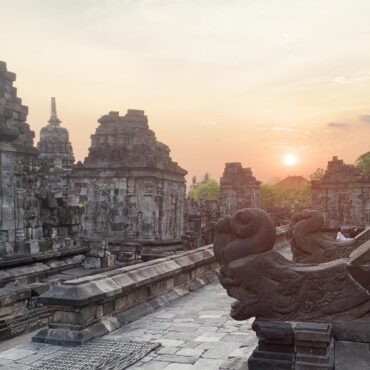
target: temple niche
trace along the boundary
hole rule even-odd
[[[237,162],[226,163],[223,175],[220,180],[220,199],[221,215],[230,215],[242,208],[261,208],[260,182],[253,175],[251,168],[243,168],[241,163]]]
[[[129,109],[126,115],[120,116],[118,112],[111,112],[98,120],[99,124],[95,134],[91,136],[91,146],[83,164],[79,162],[72,172],[72,193],[79,193],[79,201],[84,210],[82,222],[82,232],[90,238],[107,238],[111,240],[126,241],[172,241],[180,243],[184,228],[185,176],[187,172],[171,159],[169,147],[157,141],[154,132],[149,129],[147,118],[143,111]]]
[[[343,226],[361,226],[370,225],[370,176],[362,173],[352,165],[346,164],[335,155],[332,160],[328,162],[328,166],[326,172],[321,180],[313,180],[311,183],[312,208],[318,210],[323,214],[325,221],[325,227],[333,229]]]

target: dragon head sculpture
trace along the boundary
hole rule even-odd
[[[370,271],[364,270],[360,273],[366,278],[358,279],[352,272],[349,259],[341,259],[316,265],[310,264],[299,264],[288,260],[273,249],[275,241],[275,227],[269,215],[261,209],[244,209],[237,212],[231,217],[225,217],[217,223],[214,245],[214,253],[220,264],[220,273],[219,280],[230,296],[236,299],[231,309],[231,316],[237,320],[244,320],[253,317],[265,319],[301,321],[311,320],[320,321],[333,321],[354,319],[368,315],[370,311],[370,300],[369,287],[364,282],[370,281]]]

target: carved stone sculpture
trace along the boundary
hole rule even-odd
[[[275,228],[269,215],[261,209],[244,209],[237,212],[231,217],[227,217],[219,221],[216,226],[216,235],[214,245],[214,252],[221,266],[219,279],[229,296],[236,298],[237,302],[232,305],[231,316],[237,320],[244,320],[249,318],[297,321],[329,321],[352,320],[368,316],[370,312],[370,271],[358,266],[349,259],[341,259],[316,265],[299,264],[288,260],[273,249],[275,240]]]
[[[352,239],[351,240],[339,241],[333,239],[325,235],[320,232],[324,224],[324,219],[322,215],[319,211],[306,209],[293,215],[290,227],[291,235],[291,244],[294,262],[315,263],[326,262],[337,259],[337,258],[348,257],[352,250],[356,248],[356,241]]]

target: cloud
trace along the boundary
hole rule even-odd
[[[370,123],[370,114],[363,114],[365,115],[360,115],[359,118],[359,120],[366,123]]]
[[[333,79],[332,82],[342,84],[351,84],[357,82],[361,82],[370,80],[370,72],[366,72],[365,74],[352,77],[350,77],[338,76]]]
[[[349,126],[349,124],[341,122],[331,122],[327,124],[327,127],[335,129],[340,129],[345,128]]]
[[[290,48],[290,46],[292,39],[290,35],[288,34],[282,34],[280,40],[280,44],[283,48],[288,49]]]

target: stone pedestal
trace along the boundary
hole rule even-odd
[[[259,339],[258,345],[247,362],[249,370],[265,370],[269,369],[280,370],[334,370],[334,342],[332,325],[327,323],[316,323],[276,321],[268,320],[256,320],[252,327]]]
[[[324,323],[296,323],[293,328],[295,340],[296,362],[295,370],[307,370],[311,369],[324,370],[330,370],[334,369],[334,343],[332,325]]]
[[[249,370],[266,370],[270,369],[281,370],[293,370],[295,361],[294,334],[292,324],[288,322],[268,321],[256,320],[253,325],[253,329],[256,333],[259,339],[258,346],[252,354],[248,361]]]

